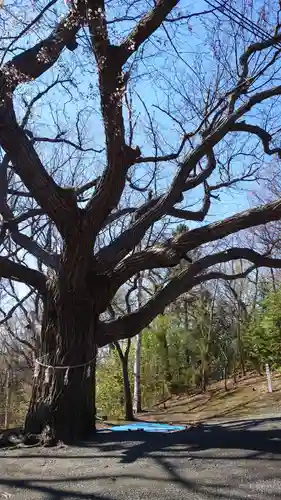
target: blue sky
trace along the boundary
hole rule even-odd
[[[169,90],[169,85],[175,84],[180,91],[181,79],[186,82],[187,87],[185,99],[192,90],[192,98],[196,98],[196,72],[201,71],[207,82],[212,80],[214,62],[207,44],[208,28],[214,19],[210,13],[204,20],[208,25],[202,28],[202,19],[193,18],[189,24],[183,24],[176,40],[178,49],[185,62],[181,63],[180,58],[175,56],[172,45],[174,39],[170,30],[170,40],[162,30],[156,33],[146,49],[146,58],[144,63],[139,63],[138,74],[131,74],[134,85],[134,115],[139,115],[134,142],[140,146],[143,154],[150,154],[152,150],[152,142],[146,129],[148,122],[143,103],[147,106],[157,125],[163,150],[168,153],[180,140],[180,134],[177,126],[159,108],[167,106],[171,100],[178,116],[184,115],[187,132],[197,124],[191,112],[184,109],[185,100]],[[22,94],[29,100],[60,74],[65,78],[72,77],[77,84],[77,88],[71,87],[71,96],[63,86],[56,86],[45,99],[40,100],[34,108],[30,129],[37,135],[53,137],[57,131],[53,120],[58,122],[61,130],[68,130],[68,138],[74,140],[76,136],[75,124],[77,113],[81,111],[81,120],[85,125],[83,134],[86,141],[85,146],[103,147],[103,134],[99,108],[99,100],[96,87],[97,83],[96,67],[86,41],[86,36],[82,34],[79,40],[79,48],[73,53],[65,51],[57,64],[39,80],[20,87],[17,96],[17,112],[19,117],[23,115]],[[254,203],[252,194],[257,188],[256,183],[246,183],[237,188],[220,191],[220,202],[214,201],[205,223],[212,222],[246,209]],[[78,154],[72,152],[72,156],[61,172],[58,181],[64,185],[70,182],[72,170],[79,165],[80,174],[86,173],[87,180],[100,172],[104,159],[103,155],[93,155],[92,153]],[[56,166],[56,162],[63,162],[69,153],[69,148],[60,145],[56,146],[43,144],[38,149],[44,164],[50,169]],[[210,8],[204,0],[197,1],[195,5],[185,0],[180,2],[179,7],[182,13],[204,10]],[[46,35],[48,31],[43,23],[40,28],[24,39],[21,45],[26,47],[37,42],[42,34]],[[160,188],[168,185],[175,168],[173,164],[164,164],[161,173],[162,177],[158,184]],[[24,0],[25,8],[32,6],[30,11],[25,10],[25,15],[33,18],[39,8],[47,4],[47,0],[41,0],[33,3],[29,0]],[[111,30],[111,35],[117,42],[130,30],[134,23],[120,23],[117,30]],[[59,0],[49,19],[53,20],[68,10],[63,0]],[[198,190],[185,201],[191,205],[200,199],[201,194]],[[138,169],[138,177],[143,176],[149,168],[145,165]],[[11,1],[11,6],[18,4],[18,14],[23,9],[21,0]],[[235,165],[236,174],[242,168],[238,160]],[[19,31],[23,28],[19,22],[12,28]],[[179,75],[179,79],[169,80],[171,74]],[[118,15],[119,6],[111,15]],[[254,4],[258,10],[261,1]],[[54,152],[58,155],[54,161]],[[142,79],[137,78],[141,72]],[[216,174],[212,180],[217,180]]]
[[[61,129],[67,129],[70,125],[70,137],[75,137],[75,122],[78,110],[84,106],[87,124],[88,145],[102,146],[103,140],[102,124],[99,116],[98,99],[91,96],[91,88],[95,89],[96,83],[96,75],[94,63],[92,74],[85,73],[83,67],[85,55],[85,49],[80,48],[72,54],[65,52],[62,57],[60,64],[64,64],[64,72],[68,64],[72,75],[77,81],[79,85],[79,91],[76,95],[77,103],[75,99],[69,100],[62,87],[58,87],[48,94],[48,99],[39,101],[35,108],[36,118],[35,123],[37,136],[39,128],[41,135],[53,136],[57,132],[50,119],[50,98],[54,104],[54,108],[58,106],[59,100],[66,116],[61,121]],[[161,122],[162,130],[166,128],[165,140],[168,134],[170,141],[171,148],[179,141],[179,132],[163,113],[158,112],[155,108],[156,105],[167,105],[167,99],[161,88],[151,85],[151,77],[144,76],[140,82],[136,84],[135,89],[141,96],[146,105],[153,114],[157,122]],[[246,209],[249,205],[249,194],[254,190],[254,184],[246,183],[241,189],[229,190],[221,193],[221,203],[214,203],[208,219],[209,221]],[[181,53],[186,57],[186,53],[191,53],[190,72],[192,74],[194,64],[192,60],[196,54],[204,54],[204,38],[206,34],[202,32],[201,20],[193,18],[185,28],[187,36],[181,35],[181,45],[183,40],[187,47],[180,46]],[[168,73],[167,60],[165,50],[172,50],[168,42],[162,52],[141,66],[141,71],[148,67],[149,71],[161,71],[165,77]],[[23,86],[19,91],[33,95],[56,77],[57,67],[55,67],[37,82]],[[103,160],[102,155],[97,161],[92,158],[91,154],[85,154],[83,159],[84,171],[86,171],[89,178],[100,170],[99,166]],[[136,132],[135,143],[140,144],[143,154],[151,154],[151,143],[148,139],[143,126],[139,126]],[[189,1],[181,1],[179,7],[182,13],[205,10],[210,8],[204,0],[199,0],[193,8]],[[135,98],[134,103],[135,114],[140,113],[142,121],[146,119],[143,107],[139,99]],[[44,144],[39,150],[46,161],[54,149]],[[68,10],[63,0],[57,0],[56,11],[58,16]],[[134,23],[121,23],[121,33],[117,33],[116,40],[131,28]],[[77,155],[73,155],[69,165],[70,170],[77,162]],[[169,183],[170,173],[170,166],[163,166],[167,171],[165,183]],[[139,177],[147,170],[145,166],[138,169]],[[37,36],[34,32],[29,42],[36,41]],[[91,55],[86,53],[86,60],[91,64]],[[146,53],[152,55],[154,49],[150,48]],[[174,62],[172,57],[168,57],[168,64]],[[212,14],[205,20],[212,22]],[[183,69],[176,61],[178,71]],[[40,6],[45,5],[47,1],[40,1]],[[39,2],[34,2],[34,10],[36,4],[39,8]],[[89,133],[89,129],[93,129],[94,133]],[[169,153],[169,146],[165,149]],[[117,9],[115,15],[119,15]],[[76,68],[73,72],[73,64]],[[20,116],[20,104],[18,108]],[[64,178],[68,177],[64,172]],[[221,14],[220,19],[224,19]]]
[[[52,136],[57,132],[50,118],[50,99],[58,110],[60,126],[62,130],[70,129],[68,137],[75,138],[75,122],[79,109],[86,108],[84,112],[88,138],[87,145],[103,146],[103,138],[102,125],[99,115],[99,107],[98,96],[92,96],[96,91],[96,70],[90,53],[85,50],[85,36],[78,50],[71,54],[65,51],[59,62],[59,72],[65,72],[70,69],[70,76],[75,78],[79,86],[79,90],[72,89],[74,98],[70,99],[66,92],[59,86],[49,93],[46,100],[41,100],[34,109],[36,134]],[[169,147],[174,148],[179,141],[179,132],[171,121],[162,113],[157,110],[155,106],[167,106],[167,97],[158,85],[152,84],[153,76],[144,77],[135,84],[135,88],[153,115],[157,123],[161,123],[161,133],[165,129],[165,141],[168,136],[170,141],[165,151],[169,152]],[[196,69],[196,58],[202,57],[202,63],[207,72],[211,67],[213,60],[208,61],[208,54],[209,48],[205,48],[206,30],[202,31],[201,19],[193,18],[187,25],[183,26],[180,38],[180,50],[190,65],[190,76]],[[245,183],[240,189],[226,190],[220,193],[221,203],[214,203],[207,221],[214,220],[247,208],[251,202],[251,194],[255,188],[254,183]],[[162,46],[163,50],[159,54],[159,45],[154,55],[152,46],[147,50],[146,55],[150,55],[144,65],[140,65],[140,71],[147,69],[152,73],[156,70],[156,77],[162,72],[161,86],[169,72],[169,64],[175,64],[178,72],[187,70],[171,56],[166,57],[172,46],[167,39]],[[38,81],[21,87],[20,92],[32,96],[57,76],[58,64]],[[83,168],[89,178],[99,172],[103,159],[102,155],[93,159],[92,154],[83,154]],[[151,144],[145,132],[145,123],[136,128],[135,144],[140,144],[143,154],[151,154]],[[197,1],[195,6],[191,1],[185,0],[179,3],[180,13],[192,12],[211,8],[204,0]],[[126,22],[118,25],[119,31],[111,29],[111,35],[118,41],[129,31],[134,24]],[[144,109],[139,99],[135,97],[134,102],[135,113],[140,115],[140,122],[145,122],[145,114]],[[47,164],[53,151],[53,146],[44,145],[38,149]],[[58,0],[52,18],[58,17],[67,10],[64,0]],[[173,169],[169,165],[164,165],[165,182],[169,183]],[[31,0],[35,15],[36,9],[47,4],[46,0]],[[81,159],[74,155],[68,165],[70,171]],[[37,41],[37,33],[33,32],[28,40],[24,41],[29,44]],[[209,14],[203,21],[209,23],[213,22],[213,15]],[[109,19],[114,15],[118,15],[119,10],[118,5],[114,11],[109,13]],[[147,166],[138,169],[139,176],[145,173]],[[22,114],[22,104],[18,105],[18,115]],[[163,36],[163,32],[155,33],[155,38]],[[257,11],[261,2],[255,1],[255,7]],[[60,154],[69,152],[60,147]],[[67,170],[65,169],[63,182],[67,177]],[[225,18],[219,13],[220,18],[224,23]],[[90,74],[89,67],[92,63],[92,70]],[[236,170],[241,168],[237,162]],[[186,57],[190,52],[190,60]],[[88,65],[84,69],[85,60]],[[190,123],[191,129],[195,124]],[[57,104],[61,101],[61,107]],[[199,194],[195,194],[195,200]]]

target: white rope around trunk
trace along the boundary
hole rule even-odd
[[[34,379],[38,379],[40,372],[40,366],[45,369],[44,380],[44,384],[49,384],[51,379],[51,374],[58,370],[65,370],[64,385],[68,385],[69,377],[69,370],[72,369],[82,368],[87,366],[87,374],[86,378],[89,378],[91,375],[91,365],[96,359],[97,353],[94,358],[89,361],[85,363],[74,365],[51,365],[44,362],[46,358],[50,354],[47,354],[35,360],[34,373]]]

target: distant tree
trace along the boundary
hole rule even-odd
[[[269,363],[274,368],[280,368],[281,344],[281,291],[279,287],[278,291],[270,291],[259,303],[259,304],[247,326],[245,334],[246,346],[248,358],[251,362],[253,367],[260,371],[264,370],[265,363]]]

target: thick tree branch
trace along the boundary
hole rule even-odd
[[[107,28],[104,0],[89,0],[88,5],[92,11],[89,21],[89,27],[94,55],[97,61],[101,106],[106,142],[107,165],[97,185],[94,195],[85,208],[95,236],[101,228],[112,211],[117,207],[125,185],[128,170],[140,153],[138,149],[134,150],[126,144],[122,105],[123,98],[126,87],[126,76],[122,72],[122,65],[119,48],[110,44]]]
[[[72,43],[81,25],[82,19],[81,12],[71,10],[68,15],[59,22],[51,34],[46,38],[31,48],[24,51],[17,55],[4,65],[0,73],[0,77],[8,88],[13,91],[18,84],[30,81],[39,77],[54,65],[64,48]]]
[[[133,30],[127,37],[120,46],[122,65],[126,62],[133,53],[158,29],[168,15],[179,2],[179,0],[156,0],[154,8],[149,12],[143,16]]]
[[[216,164],[215,157],[211,148],[206,154],[208,161],[205,169],[197,175],[193,176],[186,180],[186,178],[194,168],[197,163],[192,161],[180,167],[177,175],[174,180],[170,189],[167,194],[151,200],[146,203],[136,211],[135,222],[125,231],[111,244],[100,251],[97,255],[97,259],[105,265],[116,263],[125,256],[137,245],[151,225],[162,216],[168,214],[172,209],[174,204],[179,203],[183,198],[183,192],[190,190],[204,182],[211,174],[215,168]]]
[[[207,225],[182,234],[174,238],[171,245],[178,249],[188,252],[205,243],[218,240],[241,230],[278,220],[281,218],[281,200],[277,200],[277,201],[236,214],[235,215],[218,222]]]
[[[32,209],[14,218],[13,214],[7,203],[7,190],[8,186],[7,177],[7,169],[9,161],[8,155],[5,156],[0,166],[0,213],[3,218],[1,228],[2,237],[5,237],[7,230],[14,242],[20,247],[25,249],[41,261],[48,267],[57,268],[58,264],[58,256],[50,254],[28,236],[19,232],[18,228],[18,224],[26,220],[31,217],[42,214],[42,209]]]
[[[24,283],[38,290],[42,294],[46,294],[46,278],[43,273],[33,269],[24,266],[11,261],[5,257],[0,257],[0,278],[5,278]]]
[[[109,215],[109,216],[106,220],[103,227],[105,227],[110,224],[122,217],[122,216],[132,214],[135,212],[135,208],[131,207],[127,207],[116,211]]]
[[[182,294],[185,293],[195,286],[207,280],[221,278],[230,280],[244,276],[256,267],[262,267],[281,268],[281,259],[275,259],[263,256],[250,249],[244,248],[234,248],[227,251],[209,255],[199,260],[178,276],[172,280],[140,309],[117,320],[100,324],[98,336],[98,345],[102,346],[120,339],[133,337],[150,323],[158,314],[163,313],[166,306],[176,299]],[[238,275],[227,275],[218,271],[214,271],[206,274],[199,274],[209,267],[223,262],[227,262],[234,259],[244,259],[254,263],[248,270]]]
[[[0,144],[5,151],[13,165],[14,169],[42,209],[54,222],[57,226],[62,235],[66,235],[73,227],[73,219],[78,218],[78,211],[76,199],[68,194],[68,192],[59,187],[45,169],[39,157],[32,144],[23,131],[14,120],[8,122],[4,114],[3,121],[0,125]],[[72,217],[69,217],[69,213],[72,213]],[[16,143],[18,147],[14,147]]]
[[[262,142],[263,146],[264,152],[269,155],[278,154],[279,158],[281,158],[281,148],[275,147],[277,148],[270,149],[270,143],[272,139],[272,137],[270,134],[260,127],[256,125],[249,124],[244,121],[240,122],[238,122],[233,124],[230,129],[230,131],[239,132],[247,132],[255,135],[259,137]]]
[[[170,209],[168,215],[185,220],[190,221],[199,221],[199,222],[203,221],[208,213],[209,210],[211,205],[211,195],[209,191],[207,185],[205,188],[205,195],[202,208],[200,210],[196,211],[191,211],[182,209],[174,208]]]
[[[16,37],[12,37],[12,40],[7,47],[4,52],[2,56],[0,65],[1,67],[7,55],[14,44],[19,40],[34,26],[39,22],[44,15],[57,1],[58,0],[51,0],[46,6],[41,9],[38,15],[26,26],[24,28]],[[1,7],[3,3],[4,2],[2,2]]]
[[[31,209],[26,211],[19,215],[13,218],[13,223],[15,224],[19,224],[31,218],[38,216],[43,215],[43,213],[42,209],[38,208],[34,208],[36,209]]]
[[[125,131],[122,110],[122,102],[128,76],[122,73],[122,67],[133,52],[156,30],[178,2],[178,0],[157,0],[154,8],[146,15],[140,21],[124,42],[118,47],[112,46],[109,41],[106,22],[104,0],[92,1],[91,8],[95,8],[95,13],[89,21],[92,43],[99,71],[99,83],[101,98],[101,105],[105,130],[107,149],[107,166],[93,198],[87,208],[89,214],[93,221],[96,231],[102,227],[105,220],[118,203],[125,185],[127,172],[140,156],[139,148],[133,149],[125,143]]]
[[[54,65],[64,48],[71,46],[80,27],[83,16],[79,10],[70,12],[65,18],[60,21],[49,36],[31,48],[20,53],[5,64],[0,72],[1,89],[0,96],[1,100],[0,109],[0,144],[9,157],[17,173],[43,210],[49,215],[63,235],[67,233],[65,211],[72,210],[73,214],[76,208],[65,196],[44,168],[36,152],[21,127],[17,125],[11,98],[11,94],[18,85],[37,78]],[[23,121],[24,126],[28,118],[28,109]]]
[[[150,226],[168,212],[178,201],[182,192],[195,187],[206,180],[206,176],[210,175],[215,167],[215,158],[213,152],[214,146],[222,140],[231,129],[232,125],[256,105],[271,97],[276,96],[281,94],[281,86],[277,86],[270,89],[254,94],[234,112],[223,119],[219,122],[215,130],[209,131],[205,134],[201,143],[185,157],[178,172],[173,181],[170,189],[166,195],[159,198],[156,204],[141,217],[126,231],[110,245],[102,250],[98,255],[98,260],[111,265],[117,262],[132,250],[143,237]],[[209,166],[197,176],[189,179],[188,177],[205,155],[209,158]]]
[[[168,241],[165,245],[156,245],[143,251],[131,255],[120,262],[116,268],[116,274],[119,283],[127,281],[130,277],[144,269],[151,269],[159,267],[169,267],[177,265],[184,255],[194,249],[206,243],[214,241],[235,233],[241,230],[267,223],[281,218],[281,200],[237,214],[222,221],[184,232]]]
[[[21,233],[17,230],[11,230],[10,233],[13,240],[19,247],[25,249],[34,256],[46,266],[53,269],[57,269],[59,264],[59,256],[48,252],[29,237]]]

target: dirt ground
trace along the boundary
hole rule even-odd
[[[163,421],[188,424],[194,422],[212,421],[212,420],[244,418],[272,414],[280,415],[281,409],[281,373],[274,373],[272,376],[272,383],[273,393],[268,393],[266,377],[253,374],[249,376],[240,378],[235,386],[232,380],[228,381],[228,391],[225,391],[223,382],[219,382],[211,386],[206,393],[190,396],[185,394],[172,397],[152,410],[139,416],[140,419]]]
[[[261,420],[248,420],[223,424],[208,424],[190,428],[184,432],[169,434],[154,434],[143,432],[108,432],[98,433],[92,440],[75,447],[45,449],[35,448],[0,451],[0,499],[23,500],[53,500],[58,499],[83,500],[87,499],[96,500],[226,500],[266,500],[281,499],[281,419],[268,418]]]

